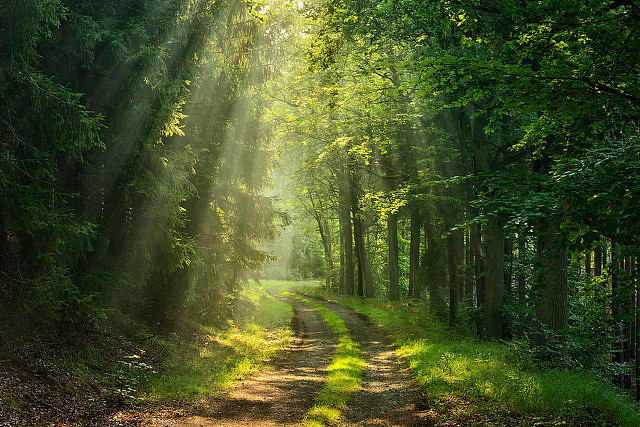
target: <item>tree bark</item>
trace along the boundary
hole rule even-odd
[[[449,325],[454,326],[458,324],[458,316],[460,295],[459,292],[461,277],[458,270],[462,256],[461,245],[462,232],[459,230],[452,232],[446,240],[447,262],[449,277]]]
[[[526,258],[527,251],[526,242],[527,239],[525,234],[521,234],[518,238],[518,252],[519,268],[517,274],[518,298],[518,304],[524,307],[526,303],[526,276],[524,268],[527,263]]]
[[[464,299],[468,308],[473,308],[474,304],[473,300],[474,284],[473,278],[471,272],[472,267],[473,269],[473,249],[471,243],[471,230],[465,233],[465,282]]]
[[[474,261],[474,276],[476,291],[476,306],[480,308],[484,307],[485,301],[485,254],[482,247],[481,238],[481,228],[480,224],[474,223],[471,228],[471,243]],[[477,334],[481,336],[484,335],[482,319],[478,319],[476,327],[477,327]]]
[[[432,221],[430,217],[425,220],[425,237],[428,241],[421,265],[424,265],[425,279],[429,296],[430,308],[432,312],[438,313],[443,309],[444,305],[443,296],[441,292],[441,288],[442,284],[445,280],[445,272],[442,261],[443,249],[443,242],[437,229],[437,227]]]
[[[331,238],[331,231],[327,220],[323,217],[321,212],[323,208],[322,204],[316,205],[312,192],[308,193],[311,206],[310,212],[316,221],[323,246],[325,260],[328,270],[326,280],[326,284],[331,290],[335,283],[335,282],[332,247]]]
[[[567,240],[556,227],[559,222],[558,218],[552,218],[541,226],[538,232],[537,245],[538,265],[537,284],[539,293],[535,307],[536,315],[539,321],[553,331],[559,333],[567,328],[567,301],[568,297],[567,282]]]
[[[486,243],[485,247],[486,259],[486,275],[485,282],[486,300],[484,308],[484,315],[483,324],[485,336],[491,338],[503,338],[504,334],[504,319],[500,309],[504,301],[504,232],[501,220],[492,216],[487,223],[486,230]]]
[[[624,329],[623,322],[621,318],[623,313],[623,306],[622,302],[623,294],[620,276],[621,270],[619,261],[618,244],[615,240],[612,240],[611,249],[612,258],[611,293],[612,302],[611,311],[613,322],[613,332],[614,340],[611,351],[611,362],[620,364],[624,362],[624,339],[623,341]],[[612,379],[613,383],[621,387],[624,386],[624,375],[620,374],[614,374]]]
[[[417,274],[419,266],[420,248],[420,237],[421,221],[419,207],[411,206],[410,243],[410,249],[409,282],[408,297],[415,297],[419,296],[417,289]]]
[[[397,228],[398,216],[395,214],[389,214],[387,218],[387,232],[388,252],[389,258],[388,263],[389,285],[389,298],[392,300],[396,300],[400,298],[399,287],[399,277],[398,254],[398,245]]]
[[[343,291],[345,294],[352,295],[355,293],[355,288],[354,271],[355,269],[353,257],[353,238],[351,214],[351,198],[350,194],[351,190],[346,168],[344,165],[339,175],[339,208],[340,212],[339,219],[344,255],[344,276]]]
[[[599,244],[595,247],[594,252],[594,275],[598,277],[602,275],[602,249],[600,244]]]
[[[375,295],[371,273],[369,264],[369,260],[365,245],[363,223],[361,216],[361,212],[359,207],[357,193],[356,194],[357,185],[352,184],[351,203],[353,218],[353,229],[355,246],[358,262],[359,271],[358,290],[358,296],[374,297]]]

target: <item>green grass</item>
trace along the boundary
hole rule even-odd
[[[328,375],[322,390],[316,399],[316,403],[308,413],[303,421],[303,425],[312,426],[339,425],[341,413],[346,407],[353,393],[361,387],[362,371],[365,365],[359,346],[352,339],[343,321],[337,314],[321,305],[308,300],[299,296],[284,291],[284,295],[297,299],[307,304],[322,314],[323,318],[338,337],[339,342],[336,354],[328,368]]]
[[[592,372],[574,372],[554,370],[538,371],[524,369],[520,367],[511,348],[501,343],[483,341],[449,329],[440,321],[429,314],[425,302],[390,302],[384,299],[363,299],[332,296],[342,304],[364,313],[375,323],[390,332],[401,355],[408,361],[415,379],[422,389],[429,408],[441,407],[452,401],[470,402],[465,409],[471,417],[478,414],[505,411],[526,418],[543,419],[549,422],[564,422],[585,425],[608,425],[615,424],[633,426],[640,425],[640,413],[636,404],[621,392],[600,379]],[[318,293],[317,288],[306,288],[300,291]]]
[[[197,331],[198,339],[192,342],[177,340],[158,340],[154,344],[163,348],[168,357],[157,372],[146,376],[144,385],[138,397],[142,399],[185,398],[222,392],[244,377],[260,368],[289,344],[290,332],[291,306],[267,294],[265,290],[277,283],[251,283],[244,288],[239,298],[242,298],[242,309],[236,312],[226,329],[220,330],[199,325],[192,325]]]

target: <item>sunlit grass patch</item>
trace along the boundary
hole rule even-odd
[[[264,289],[273,285],[253,284],[242,291],[239,297],[250,303],[235,313],[233,321],[224,330],[198,325],[198,339],[191,342],[180,341],[176,339],[159,341],[155,344],[164,347],[167,357],[158,374],[149,377],[140,398],[153,399],[164,398],[193,397],[221,392],[232,386],[236,381],[261,368],[281,350],[289,345],[290,332],[291,306],[267,294]]]
[[[417,383],[421,386],[425,399],[430,407],[438,407],[456,397],[471,404],[466,409],[471,415],[504,412],[531,419],[543,419],[551,422],[602,425],[616,424],[634,426],[640,425],[640,413],[637,406],[630,398],[600,379],[592,371],[572,372],[556,370],[537,371],[523,368],[518,363],[511,348],[501,343],[483,341],[450,329],[437,318],[428,314],[428,309],[423,301],[392,302],[382,299],[344,298],[330,295],[342,304],[365,313],[371,320],[391,333],[400,354],[407,360]]]
[[[321,305],[310,301],[302,297],[285,292],[284,294],[304,302],[320,312],[331,329],[338,335],[339,341],[336,354],[328,368],[328,374],[322,390],[316,399],[316,403],[303,420],[303,425],[312,426],[339,425],[341,412],[345,409],[353,393],[361,388],[362,376],[362,371],[366,364],[362,357],[360,349],[357,343],[353,341],[343,321],[337,314]]]

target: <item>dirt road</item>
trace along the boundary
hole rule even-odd
[[[179,405],[154,408],[142,408],[112,415],[108,422],[112,426],[131,426],[135,425],[164,426],[276,426],[299,425],[308,411],[313,406],[315,398],[322,387],[328,366],[335,352],[337,344],[336,338],[318,312],[299,301],[281,296],[278,286],[269,290],[272,294],[284,299],[293,306],[294,314],[294,327],[296,336],[290,349],[267,368],[241,383],[223,397],[207,398],[185,407]],[[418,426],[431,424],[424,415],[415,410],[407,369],[398,359],[391,345],[382,332],[352,310],[332,303],[318,301],[336,313],[343,319],[354,339],[360,344],[367,366],[364,371],[362,391],[355,393],[349,406],[343,415],[341,425],[348,426]]]

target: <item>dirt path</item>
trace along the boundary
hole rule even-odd
[[[330,330],[319,313],[301,302],[291,299],[286,299],[294,308],[294,327],[296,334],[291,347],[283,356],[274,361],[272,365],[244,381],[222,397],[204,399],[182,408],[178,402],[173,407],[149,408],[141,408],[112,415],[109,426],[278,426],[299,425],[313,404],[316,396],[321,389],[327,373],[327,368],[335,352],[337,344],[335,335]],[[278,287],[269,289],[271,294],[279,296]]]
[[[327,374],[327,368],[336,350],[336,338],[323,320],[319,312],[294,299],[286,299],[294,308],[294,326],[296,334],[291,349],[273,363],[271,367],[259,372],[221,397],[203,399],[186,407],[177,402],[173,405],[142,408],[115,414],[109,419],[109,426],[280,426],[299,425],[313,404]],[[384,333],[355,312],[337,304],[315,300],[338,314],[344,321],[355,341],[360,344],[367,366],[363,373],[363,389],[355,394],[343,416],[341,426],[424,426],[433,424],[425,415],[415,410],[407,367],[401,362]],[[273,295],[283,298],[278,291],[281,286],[269,289]]]
[[[363,386],[362,390],[354,394],[349,406],[343,417],[341,425],[348,426],[424,426],[433,424],[425,413],[417,411],[414,400],[415,390],[411,388],[410,374],[407,366],[401,362],[390,341],[381,330],[370,323],[365,317],[354,311],[341,305],[320,300],[305,295],[306,298],[321,304],[340,316],[349,330],[354,340],[360,344],[363,355],[367,365],[363,373]]]

